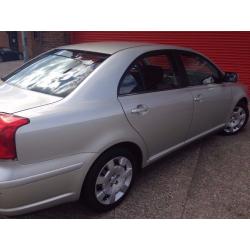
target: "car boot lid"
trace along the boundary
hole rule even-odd
[[[1,81],[0,84],[0,112],[5,113],[14,113],[26,110],[53,103],[61,100],[63,98],[59,97],[45,94],[37,92],[24,89],[7,84],[6,84]]]

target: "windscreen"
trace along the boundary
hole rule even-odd
[[[4,78],[5,83],[25,89],[42,93],[61,97],[65,97],[78,87],[80,83],[96,69],[109,55],[97,53],[73,50],[57,49],[42,55],[36,59],[26,64],[15,72]]]

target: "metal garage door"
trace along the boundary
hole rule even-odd
[[[71,32],[71,42],[74,43],[94,41],[114,40],[135,41],[139,41],[159,43],[170,44],[188,47],[195,49],[207,55],[225,71],[234,71],[239,73],[241,81],[248,85],[250,90],[250,32]]]

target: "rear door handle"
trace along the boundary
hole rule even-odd
[[[137,107],[132,109],[131,112],[133,114],[142,114],[142,115],[146,114],[149,110],[149,108],[145,105],[139,104],[141,105],[137,105]]]

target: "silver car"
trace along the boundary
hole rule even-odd
[[[123,200],[133,183],[137,171],[173,151],[201,137],[218,130],[227,135],[236,134],[245,127],[249,116],[247,93],[243,85],[238,82],[236,73],[224,72],[203,55],[190,49],[172,46],[121,42],[102,42],[66,46],[52,50],[37,57],[2,79],[0,88],[0,213],[7,215],[16,215],[76,200],[82,197],[85,204],[98,211],[105,211],[113,208]]]

